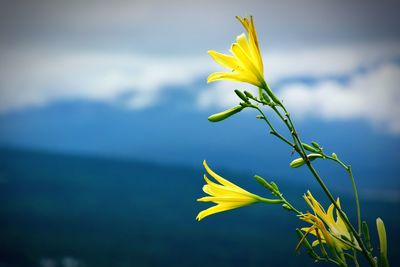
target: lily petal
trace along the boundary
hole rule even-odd
[[[217,52],[213,50],[209,50],[208,53],[214,60],[215,61],[222,66],[228,69],[232,69],[234,70],[239,68],[239,66],[237,62],[234,58],[234,57],[220,53]]]

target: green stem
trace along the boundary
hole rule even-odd
[[[273,126],[269,121],[264,113],[258,106],[254,105],[250,106],[258,110],[262,116],[262,118],[268,125],[271,131],[270,133],[274,135],[292,147],[294,147],[294,145],[288,140],[283,136],[277,132]]]
[[[375,266],[374,260],[366,248],[364,244],[361,239],[360,235],[358,233],[354,228],[350,222],[347,217],[337,203],[328,189],[315,169],[312,165],[311,162],[307,162],[307,165],[311,172],[312,173],[331,202],[337,210],[349,229],[353,234],[360,246],[363,253],[371,265],[371,266]]]
[[[357,213],[358,230],[358,234],[361,235],[361,212],[358,194],[356,185],[354,177],[352,171],[351,166],[349,165],[344,164],[342,161],[337,158],[334,158],[330,156],[326,155],[323,155],[327,158],[336,162],[340,165],[348,172],[352,185],[353,193],[355,198]]]
[[[353,260],[356,267],[360,267],[357,259],[357,254],[355,249],[353,249]]]
[[[353,192],[355,197],[357,212],[358,230],[358,234],[361,235],[361,212],[359,200],[357,189],[355,182],[354,176],[353,176],[351,167],[352,166],[348,165],[348,171],[352,184]]]
[[[294,125],[288,112],[284,106],[280,102],[279,105],[285,113],[286,121],[280,113],[276,108],[273,108],[278,115],[284,122],[288,128],[291,133],[294,140],[295,144],[298,144],[294,147],[298,153],[302,156],[306,163],[309,169],[331,202],[337,210],[349,229],[353,234],[360,246],[363,253],[371,266],[375,266],[375,263],[371,255],[366,248],[359,234],[354,228],[342,210],[336,202],[329,190],[313,166],[307,157],[301,141],[297,133]]]
[[[269,199],[258,196],[257,195],[257,199],[261,202],[269,204],[281,204],[285,202],[281,199]]]

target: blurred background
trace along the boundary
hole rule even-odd
[[[221,69],[205,52],[211,48],[227,54],[230,45],[243,30],[234,16],[254,15],[264,58],[266,80],[291,111],[304,142],[318,141],[327,152],[336,152],[344,161],[352,164],[361,199],[363,218],[368,222],[376,249],[375,219],[379,216],[386,222],[389,246],[389,260],[393,266],[399,265],[400,183],[399,179],[400,119],[400,6],[394,1],[213,1],[0,1],[0,266],[76,267],[87,266],[313,266],[305,251],[294,253],[298,241],[294,229],[305,224],[278,206],[255,205],[209,217],[200,222],[195,221],[196,214],[210,205],[194,201],[203,195],[202,160],[206,159],[216,172],[253,192],[269,196],[251,179],[254,174],[276,181],[287,197],[302,209],[308,210],[301,196],[309,188],[327,206],[327,199],[323,197],[310,174],[304,169],[290,169],[288,165],[293,158],[289,148],[268,134],[267,127],[248,110],[221,123],[213,124],[206,121],[209,115],[238,104],[233,89],[250,89],[248,85],[226,82],[206,84],[207,74]],[[329,162],[320,161],[315,163],[335,196],[340,196],[347,214],[355,214],[350,181],[343,170]],[[280,123],[269,113],[274,124]]]

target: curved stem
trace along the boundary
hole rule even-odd
[[[285,113],[286,121],[275,106],[273,109],[284,122],[288,128],[292,135],[295,144],[294,148],[305,161],[309,169],[331,202],[338,211],[348,228],[352,233],[356,239],[360,246],[363,253],[371,266],[375,266],[375,263],[371,255],[366,248],[358,232],[354,228],[347,217],[337,203],[327,187],[311,163],[306,155],[306,153],[301,141],[297,133],[294,125],[291,119],[290,115],[284,106],[280,102],[279,105]]]
[[[360,236],[356,230],[354,228],[348,219],[333,197],[329,190],[326,186],[317,172],[312,165],[311,162],[307,162],[307,165],[310,170],[331,202],[337,210],[339,213],[341,217],[346,224],[348,228],[353,234],[360,246],[363,253],[371,265],[371,266],[375,266],[375,262],[362,241]]]
[[[288,140],[283,136],[277,132],[273,126],[269,121],[264,113],[258,106],[254,105],[252,105],[252,107],[259,111],[262,116],[262,119],[267,123],[270,128],[271,132],[270,133],[274,135],[292,147],[294,147],[294,145]]]
[[[358,194],[357,189],[351,167],[352,166],[348,165],[348,171],[352,184],[353,191],[356,203],[357,212],[358,230],[358,234],[361,235],[361,211],[360,207]]]
[[[352,171],[351,166],[349,165],[344,164],[342,161],[337,158],[332,157],[324,154],[324,156],[328,159],[332,160],[336,162],[341,166],[348,172],[352,185],[353,193],[355,198],[357,213],[358,233],[360,236],[361,234],[361,211],[358,194],[356,185],[354,177]]]

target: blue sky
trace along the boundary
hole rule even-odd
[[[291,111],[308,141],[324,139],[324,146],[343,152],[349,161],[362,165],[364,160],[356,157],[361,154],[366,157],[369,173],[385,168],[384,174],[398,189],[397,166],[400,130],[400,36],[398,4],[388,1],[361,3],[357,1],[247,1],[77,1],[59,2],[39,0],[34,2],[6,1],[3,5],[0,14],[0,143],[4,146],[34,147],[40,149],[138,158],[152,161],[198,165],[205,156],[224,166],[247,170],[262,169],[257,163],[261,155],[279,162],[274,173],[279,174],[279,167],[287,167],[288,153],[267,135],[257,122],[248,122],[253,116],[249,112],[220,125],[210,125],[205,118],[210,114],[238,103],[232,89],[254,90],[247,85],[225,82],[206,85],[207,74],[221,69],[209,57],[205,51],[212,49],[227,53],[230,45],[243,30],[235,19],[236,15],[254,15],[264,58],[266,79]],[[246,139],[266,138],[265,144],[256,147],[251,154],[246,148]],[[274,152],[265,156],[265,150]]]

